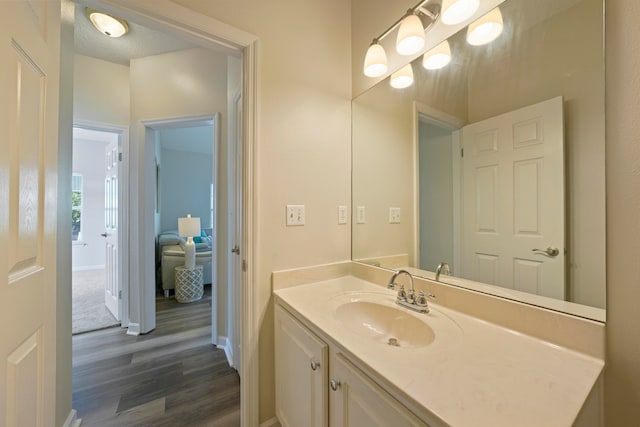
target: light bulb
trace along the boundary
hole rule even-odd
[[[387,72],[387,57],[384,48],[376,41],[370,45],[365,56],[364,69],[364,74],[369,77],[379,77],[383,75]]]
[[[503,32],[503,19],[499,8],[496,8],[491,11],[476,21],[469,25],[467,33],[467,42],[472,45],[477,46],[489,43],[496,39]]]
[[[479,4],[479,0],[443,0],[441,19],[444,24],[451,25],[459,24],[469,18],[478,10]]]
[[[430,70],[434,70],[442,68],[449,64],[451,60],[451,53],[449,44],[447,40],[445,40],[437,46],[424,54],[422,64],[425,69]]]
[[[411,55],[418,52],[423,48],[425,43],[424,28],[420,19],[417,15],[410,14],[403,19],[398,30],[396,45],[397,52],[402,55]]]
[[[408,87],[412,85],[413,81],[413,71],[410,63],[402,68],[391,75],[390,81],[390,85],[394,88],[400,89]]]

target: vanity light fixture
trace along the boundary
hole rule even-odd
[[[497,7],[468,26],[467,34],[467,42],[472,45],[477,46],[489,43],[496,39],[503,32],[503,22],[502,15],[499,8]]]
[[[379,77],[385,74],[388,69],[386,53],[380,42],[398,27],[396,45],[396,51],[401,55],[411,55],[417,53],[424,47],[425,41],[425,33],[433,24],[438,18],[440,14],[440,2],[427,3],[434,0],[421,0],[417,5],[409,9],[404,16],[399,19],[380,35],[373,40],[366,53],[363,70],[365,75],[369,77]]]
[[[365,57],[364,70],[364,74],[369,77],[379,77],[383,75],[387,72],[388,66],[386,54],[384,49],[378,42],[378,40],[374,40],[368,49]]]
[[[398,89],[402,89],[411,86],[413,83],[413,72],[411,62],[392,74],[390,80],[390,85],[394,88]]]
[[[411,55],[416,53],[424,47],[425,41],[424,29],[421,21],[419,17],[409,10],[401,22],[398,31],[396,45],[396,51],[401,55]]]
[[[442,23],[449,25],[455,25],[460,23],[471,17],[479,8],[479,0],[443,0],[442,5]]]
[[[120,37],[127,33],[129,28],[127,22],[122,19],[114,17],[110,15],[90,8],[86,8],[86,14],[96,29],[102,33],[110,37]]]
[[[449,44],[447,40],[445,40],[434,48],[424,54],[422,62],[423,67],[428,70],[436,70],[444,67],[450,63],[451,59],[451,52]]]

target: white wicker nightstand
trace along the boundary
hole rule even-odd
[[[178,303],[187,303],[196,301],[201,299],[203,295],[203,265],[195,265],[195,267],[191,268],[180,266],[175,267],[175,296]]]

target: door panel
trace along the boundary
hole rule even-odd
[[[118,248],[118,176],[119,156],[118,141],[107,144],[105,151],[105,211],[104,216],[105,258],[105,305],[117,320],[121,320],[121,301],[120,297],[121,281],[118,262],[119,257]]]
[[[0,323],[4,325],[0,342],[0,355],[2,362],[0,369],[0,424],[6,426],[34,426],[51,425],[55,417],[56,301],[57,158],[60,4],[56,1],[12,1],[0,3],[0,91],[3,95],[0,104],[0,128],[4,129],[0,143],[0,247],[5,248],[0,259]]]
[[[463,206],[462,267],[464,276],[474,280],[560,299],[565,299],[564,208],[564,147],[562,98],[558,97],[463,127],[463,143],[467,154],[463,159]],[[558,248],[559,254],[548,257],[532,249]]]

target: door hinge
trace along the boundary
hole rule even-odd
[[[119,161],[123,161],[123,154],[124,153],[120,152],[118,154],[118,159]]]
[[[243,259],[242,262],[242,271],[245,272],[247,271],[247,264],[246,260]]]
[[[122,299],[122,290],[119,290],[118,293],[118,299],[122,300],[120,299]]]
[[[463,159],[464,155],[464,148],[461,148],[461,156]]]

